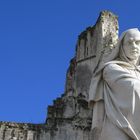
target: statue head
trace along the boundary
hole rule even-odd
[[[137,60],[138,62],[138,60],[140,56],[140,33],[138,29],[136,28],[132,29],[130,29],[126,31],[123,33],[122,34],[120,38],[120,51],[119,55],[120,57],[123,61],[135,63]]]
[[[137,59],[140,55],[140,32],[137,30],[131,29],[127,32],[126,33],[123,40],[123,45],[122,43],[124,51],[127,58],[131,60],[133,60]]]
[[[100,71],[104,65],[105,65],[109,62],[114,61],[112,60],[120,61],[124,64],[123,62],[125,62],[125,66],[126,64],[127,63],[133,67],[134,65],[134,68],[137,64],[138,65],[140,66],[140,31],[136,28],[131,28],[133,29],[129,29],[123,32],[120,37],[117,44],[115,46],[112,50],[110,54],[109,55],[105,55],[105,57],[101,58],[102,60],[98,62],[100,62],[99,67],[93,72],[98,71]],[[104,54],[102,55],[104,56]]]

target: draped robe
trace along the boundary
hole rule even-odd
[[[128,65],[128,66],[114,61],[106,65],[92,80],[91,83],[89,98],[90,100],[90,105],[93,106],[93,113],[92,130],[96,129],[99,131],[96,131],[94,135],[98,135],[93,139],[98,140],[140,140],[140,72],[137,70]]]

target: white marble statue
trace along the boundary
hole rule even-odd
[[[118,43],[117,47],[114,51],[110,57],[110,61],[99,67],[98,69],[92,78],[89,93],[89,104],[93,109],[93,113],[92,128],[94,137],[93,140],[140,140],[140,65],[139,61],[140,53],[140,33],[138,29],[134,28],[135,29],[130,29],[124,32],[121,36]]]

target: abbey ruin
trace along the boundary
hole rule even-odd
[[[75,56],[71,59],[69,67],[67,71],[65,89],[65,91],[63,95],[53,101],[53,105],[48,106],[48,111],[46,121],[46,123],[42,124],[28,124],[5,122],[0,122],[0,140],[89,140],[94,137],[91,130],[92,114],[92,110],[88,106],[88,94],[90,82],[93,73],[98,65],[98,61],[101,61],[98,58],[102,56],[102,52],[103,53],[108,56],[116,44],[118,39],[118,21],[117,16],[112,13],[107,11],[102,11],[95,25],[90,27],[89,27],[80,34],[77,41]]]

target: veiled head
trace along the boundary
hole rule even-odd
[[[118,44],[119,53],[118,56],[122,61],[127,62],[130,64],[138,65],[140,64],[139,62],[140,58],[139,60],[140,56],[140,33],[138,29],[136,28],[132,28],[134,29],[129,29],[122,33],[122,35],[120,37]]]
[[[122,45],[124,52],[127,58],[131,61],[131,60],[135,60],[139,58],[140,54],[140,32],[138,30],[134,29],[131,29],[127,31],[124,37]]]
[[[133,67],[134,65],[134,68],[137,64],[138,65],[140,66],[140,31],[136,28],[131,28],[133,29],[129,29],[123,32],[120,37],[117,44],[116,45],[112,51],[109,56],[104,57],[104,59],[100,65],[99,72],[100,70],[100,69],[109,62],[114,61],[114,60],[119,62],[117,63],[123,63],[124,65],[124,61],[126,66],[126,62],[127,63]]]

